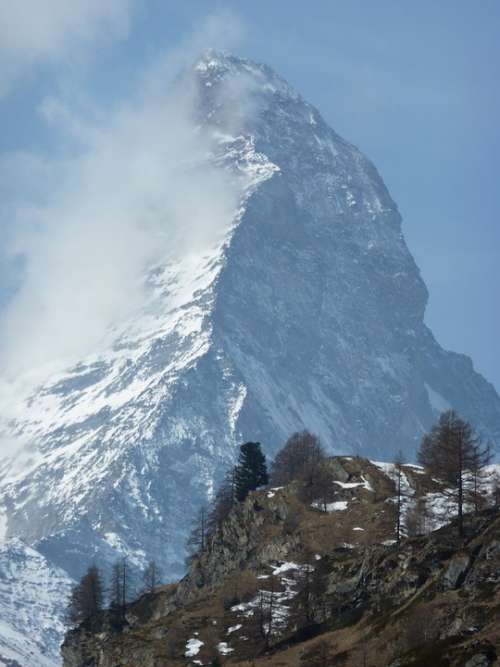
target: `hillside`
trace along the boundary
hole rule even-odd
[[[252,492],[244,502],[236,505],[201,555],[195,557],[185,578],[137,600],[126,608],[127,625],[120,633],[110,629],[105,618],[103,630],[93,636],[84,626],[69,632],[63,645],[64,667],[153,667],[221,664],[247,666],[292,666],[451,667],[490,667],[500,655],[500,514],[494,508],[467,515],[465,538],[460,539],[441,497],[442,485],[416,466],[404,466],[403,531],[409,531],[409,514],[417,499],[426,498],[429,514],[423,534],[404,538],[399,545],[395,541],[395,487],[392,466],[355,457],[335,457],[325,462],[334,477],[335,499],[329,503],[303,502],[298,484]]]

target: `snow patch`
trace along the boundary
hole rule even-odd
[[[450,410],[452,407],[450,403],[438,392],[434,389],[427,383],[424,383],[428,396],[429,401],[432,408],[439,414],[446,411]]]
[[[241,624],[237,624],[233,626],[232,626],[227,629],[227,633],[228,635],[242,628],[242,626]]]
[[[330,503],[324,504],[318,501],[312,502],[312,507],[316,508],[329,513],[331,512],[344,511],[348,508],[348,501],[337,501]]]
[[[192,638],[187,641],[185,653],[184,652],[185,657],[193,657],[198,654],[201,648],[204,644],[202,641],[196,638]]]
[[[234,651],[234,649],[228,646],[229,645],[225,642],[221,642],[217,645],[217,649],[222,655],[226,655]]]
[[[278,575],[291,570],[296,570],[300,568],[301,567],[297,564],[292,562],[285,562],[281,564],[281,565],[273,567],[273,575]]]

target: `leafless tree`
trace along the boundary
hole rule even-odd
[[[404,632],[402,636],[403,650],[410,650],[419,647],[435,640],[438,634],[434,620],[434,615],[431,609],[424,606],[417,606],[411,610],[404,626]]]
[[[264,642],[265,649],[269,648],[274,628],[275,614],[275,583],[273,578],[271,576],[270,586],[270,590],[261,589],[259,592],[259,599],[258,606],[256,610],[255,620],[257,625],[258,633]]]
[[[266,647],[269,647],[274,627],[273,628],[274,616],[275,590],[274,578],[271,578],[271,589],[269,592],[268,600],[269,598],[267,616],[268,619],[266,637]]]
[[[335,490],[334,479],[331,471],[327,466],[325,461],[320,461],[314,470],[310,471],[307,477],[303,482],[299,492],[299,498],[303,501],[309,503],[316,500],[320,507],[326,512],[328,504],[335,500]]]
[[[320,462],[324,460],[325,454],[318,437],[306,431],[302,431],[293,434],[287,441],[285,445],[278,453],[271,467],[271,483],[274,485],[285,485],[295,480],[306,481],[310,480],[317,472]]]
[[[463,515],[466,496],[466,479],[471,475],[478,460],[484,460],[485,451],[481,446],[470,424],[459,417],[454,411],[450,410],[441,415],[437,424],[432,428],[431,432],[425,435],[422,441],[419,453],[419,461],[432,476],[441,479],[446,485],[443,493],[453,498],[456,508],[459,535],[463,537],[464,531]]]
[[[491,495],[493,507],[500,510],[500,471],[494,470],[492,474],[490,479],[491,487]]]
[[[187,542],[187,548],[191,558],[194,554],[199,554],[205,551],[207,545],[208,531],[208,513],[206,507],[202,506],[199,510],[194,520],[190,535]]]
[[[402,451],[399,449],[394,459],[394,479],[396,490],[396,540],[398,544],[401,540],[402,526],[403,495],[402,483],[404,473],[403,470],[403,465],[405,461]]]
[[[418,497],[412,506],[411,506],[406,515],[406,529],[409,537],[415,537],[427,533],[429,529],[429,514],[427,506],[427,502],[425,496]]]
[[[317,663],[318,667],[327,667],[331,664],[330,657],[330,652],[328,643],[324,640],[321,640],[318,644],[318,651],[317,655],[318,659]]]
[[[158,587],[159,583],[159,573],[157,565],[155,561],[151,560],[143,574],[143,592],[151,594]]]
[[[99,569],[93,564],[87,571],[78,584],[73,587],[68,608],[68,620],[71,625],[78,625],[82,623],[87,623],[94,629],[99,625],[101,617],[101,613],[103,605],[103,588],[101,576]]]
[[[224,479],[218,489],[207,517],[207,528],[209,536],[216,533],[229,514],[236,502],[236,497],[235,493],[236,485],[236,472],[235,468],[231,468],[226,474]]]
[[[316,574],[313,563],[315,562],[313,553],[308,553],[301,569],[300,577],[298,580],[298,592],[294,599],[293,606],[294,611],[293,616],[298,627],[304,627],[313,624],[317,619],[318,611],[320,616],[322,609],[318,609],[326,602],[324,592],[324,585]]]
[[[472,463],[468,481],[466,495],[467,499],[472,505],[476,514],[485,507],[487,501],[486,496],[486,483],[488,480],[487,466],[492,461],[492,452],[489,444],[483,447],[478,439],[475,444],[472,459]]]
[[[122,558],[113,565],[111,578],[110,599],[110,604],[111,618],[114,625],[121,626],[125,621],[125,616],[126,606],[130,599],[130,581],[128,564],[126,558]]]

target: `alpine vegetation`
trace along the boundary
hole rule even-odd
[[[477,482],[484,499],[480,511],[468,505],[461,516],[443,517],[438,499],[447,499],[450,480],[433,478],[433,473],[418,465],[405,463],[398,454],[393,464],[372,462],[361,457],[314,457],[315,478],[322,469],[336,500],[325,504],[322,486],[311,486],[310,467],[285,465],[287,480],[281,487],[265,485],[265,462],[257,442],[242,444],[239,463],[222,486],[232,489],[231,503],[223,518],[217,508],[219,493],[208,511],[203,509],[193,528],[199,545],[192,552],[184,578],[168,586],[155,585],[132,600],[115,602],[114,570],[109,609],[83,604],[86,616],[70,626],[62,648],[64,667],[123,665],[127,667],[166,665],[295,665],[302,667],[328,667],[337,663],[350,667],[366,664],[375,667],[410,667],[417,664],[455,667],[492,666],[497,656],[500,516],[491,486]],[[305,431],[293,435],[277,454],[273,467],[276,472],[292,457],[305,463],[320,446],[317,437]],[[411,508],[427,503],[429,523],[416,534],[410,530],[402,496]],[[463,424],[459,417],[445,412],[434,431],[449,423]],[[253,480],[243,495],[238,484],[227,485],[229,479]],[[89,577],[86,573],[74,591],[87,590]],[[477,469],[485,480],[489,466],[482,462]]]

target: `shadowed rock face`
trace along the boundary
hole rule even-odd
[[[149,300],[133,320],[117,324],[107,349],[58,375],[20,406],[18,422],[8,427],[31,445],[14,475],[8,464],[0,472],[0,488],[6,507],[8,536],[21,537],[74,577],[93,559],[107,565],[117,554],[125,554],[137,568],[154,556],[165,573],[177,577],[183,570],[183,545],[192,514],[234,459],[237,445],[245,439],[260,440],[271,455],[292,431],[308,428],[318,433],[331,452],[357,451],[373,457],[389,458],[401,447],[411,459],[422,433],[449,404],[469,419],[492,441],[500,442],[500,401],[492,386],[474,371],[469,358],[442,350],[423,321],[427,292],[401,233],[401,217],[374,166],[355,148],[330,129],[318,112],[267,66],[208,51],[188,74],[197,88],[199,122],[215,135],[214,159],[241,180],[240,208],[224,238],[205,251],[151,270]]]

